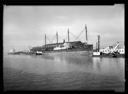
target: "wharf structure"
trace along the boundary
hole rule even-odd
[[[96,57],[124,57],[125,55],[125,51],[124,47],[122,48],[119,47],[120,45],[118,41],[115,46],[109,46],[105,48],[101,49],[100,48],[100,37],[98,34],[98,42],[96,42],[96,49],[93,53],[93,56]]]

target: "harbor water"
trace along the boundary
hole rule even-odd
[[[102,58],[96,57],[78,55],[52,55],[37,55],[39,56],[33,55],[6,55],[5,53],[4,58],[3,69],[4,85],[4,89],[5,91],[14,90],[61,90],[113,90],[119,92],[124,92],[125,90],[125,64],[124,58],[112,58],[106,57]]]

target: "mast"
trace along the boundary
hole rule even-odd
[[[68,43],[69,41],[69,27],[68,29]]]
[[[98,35],[98,52],[100,48],[100,35]]]
[[[87,25],[85,23],[85,27],[86,39],[86,43],[88,41],[87,30]]]
[[[96,43],[96,52],[97,50],[97,41]]]
[[[57,44],[58,46],[58,32],[56,32],[56,34]]]
[[[45,35],[45,48],[46,46],[46,33]]]

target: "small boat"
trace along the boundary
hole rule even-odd
[[[42,55],[43,52],[42,51],[38,51],[37,50],[36,55]]]

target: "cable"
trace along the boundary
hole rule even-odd
[[[70,34],[75,38],[76,38],[76,34],[75,36],[71,31]]]
[[[56,36],[55,35],[52,39],[51,43],[53,43],[54,40]]]
[[[47,36],[47,40],[49,41],[50,44],[50,40]]]
[[[77,40],[83,32],[83,29],[78,36],[75,40]]]

